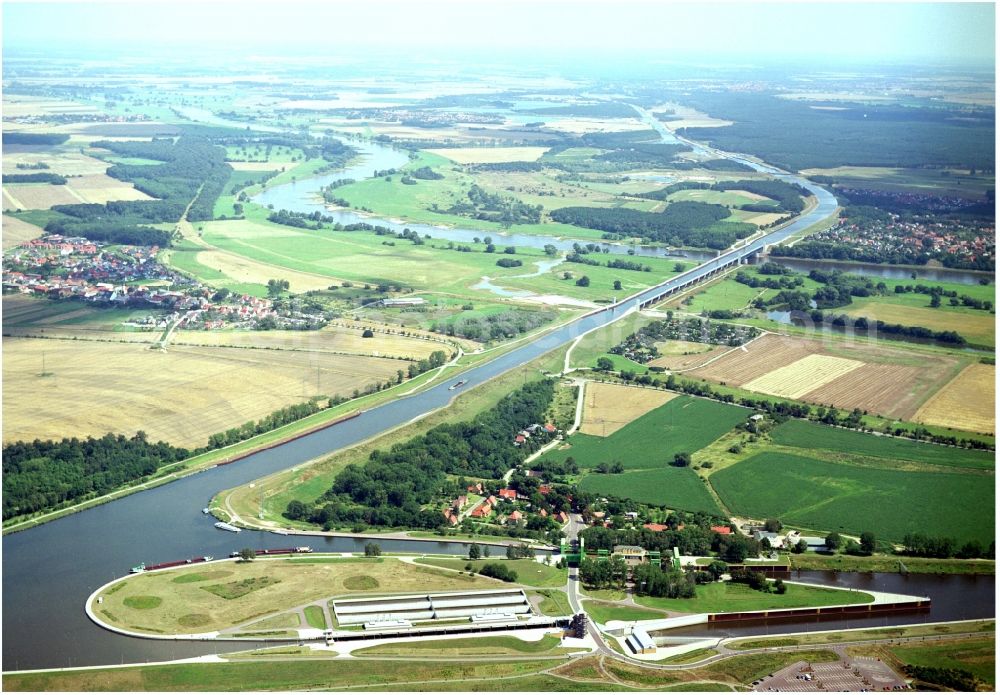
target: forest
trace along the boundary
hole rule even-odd
[[[471,421],[439,425],[425,434],[395,445],[389,450],[374,450],[364,465],[351,464],[338,474],[331,488],[317,500],[318,506],[312,507],[298,500],[290,502],[285,512],[286,517],[321,524],[327,529],[337,525],[362,523],[374,526],[405,526],[421,528],[437,528],[444,522],[440,511],[423,507],[444,493],[447,474],[497,479],[523,459],[526,449],[514,447],[513,439],[518,431],[534,423],[543,421],[545,412],[554,394],[554,383],[550,380],[540,380],[525,385],[501,399],[495,407],[480,413]],[[542,444],[540,436],[535,442],[538,447]]]
[[[130,438],[120,435],[107,434],[99,439],[88,438],[84,440],[69,438],[58,441],[14,442],[3,446],[3,519],[34,512],[87,496],[108,493],[123,484],[153,473],[162,466],[189,457],[189,451],[163,442],[150,443],[142,431]]]
[[[28,133],[20,132],[2,132],[2,144],[7,145],[29,145],[52,146],[61,144],[69,140],[69,135],[62,134]]]
[[[3,179],[4,183],[12,184],[15,183],[46,183],[54,185],[61,185],[66,183],[67,179],[63,176],[54,173],[46,172],[41,173],[23,174],[4,174]]]
[[[662,242],[675,246],[705,247],[722,250],[739,240],[750,236],[756,229],[755,225],[738,222],[723,222],[731,213],[724,206],[692,201],[673,202],[662,212],[655,213],[622,208],[567,207],[554,210],[549,214],[554,221],[598,230],[626,237],[641,237],[646,240]]]
[[[700,91],[692,94],[674,95],[676,99],[714,117],[733,121],[733,125],[722,128],[684,128],[680,134],[728,151],[751,153],[792,172],[811,167],[828,168],[843,166],[880,166],[893,167],[958,166],[991,169],[995,166],[994,109],[982,107],[925,107],[878,104],[802,102],[765,94]],[[840,110],[818,110],[813,106],[833,106]]]
[[[481,316],[460,317],[453,321],[444,321],[430,325],[430,330],[450,336],[457,336],[480,341],[512,338],[535,329],[555,319],[557,315],[552,312],[514,309],[503,312]]]

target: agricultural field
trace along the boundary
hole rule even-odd
[[[744,388],[761,393],[794,399],[800,398],[810,391],[821,387],[840,377],[848,374],[854,370],[863,366],[863,362],[826,355],[810,354],[788,365],[774,370],[762,376],[743,384]]]
[[[985,433],[995,433],[995,365],[973,364],[967,367],[942,389],[927,400],[913,417],[917,422]]]
[[[536,161],[550,148],[544,147],[468,147],[466,148],[450,148],[428,149],[427,152],[461,164],[488,163],[500,163],[526,161]]]
[[[925,327],[935,331],[955,331],[965,338],[971,344],[988,347],[995,346],[995,315],[990,312],[961,307],[946,307],[947,301],[943,302],[941,308],[931,308],[927,306],[926,296],[921,296],[922,305],[915,306],[889,301],[893,297],[854,301],[843,313],[857,317],[864,316],[871,321],[880,320],[886,323]]]
[[[17,164],[28,165],[34,165],[40,163],[46,164],[49,168],[43,171],[70,177],[103,174],[109,166],[107,162],[84,153],[76,148],[71,148],[68,143],[62,146],[33,149],[15,149],[9,152],[6,146],[1,169],[4,174],[23,173],[32,173],[17,169]]]
[[[111,200],[152,200],[149,196],[134,188],[132,184],[119,181],[101,173],[73,177],[64,185],[38,184],[6,184],[3,189],[3,209],[33,210],[38,209],[49,209],[55,205],[85,203],[105,203]]]
[[[715,346],[709,344],[675,340],[669,340],[655,344],[662,355],[646,364],[651,367],[661,367],[674,371],[686,371],[703,365],[710,360],[718,357],[733,349],[728,346]]]
[[[604,437],[614,433],[634,420],[674,398],[677,394],[656,390],[615,384],[595,382],[587,382],[584,395],[584,403],[580,433]]]
[[[744,408],[689,396],[677,396],[606,437],[599,437],[581,433],[572,435],[563,446],[545,455],[544,459],[561,461],[571,455],[582,470],[592,469],[601,463],[621,461],[626,471],[663,468],[667,466],[676,453],[685,452],[692,453],[704,447],[746,419],[751,412]],[[657,442],[658,446],[652,448],[649,442]]]
[[[752,518],[779,518],[787,524],[820,531],[836,531],[853,535],[869,530],[882,540],[899,542],[906,534],[918,529],[931,536],[949,536],[961,542],[975,539],[987,544],[993,540],[995,515],[994,478],[992,472],[954,467],[921,467],[917,469],[825,461],[805,455],[765,451],[710,475],[711,484],[729,510],[736,515]],[[811,454],[810,449],[802,449],[803,454]]]
[[[801,420],[788,420],[771,431],[770,439],[776,445],[812,450],[823,450],[839,455],[854,455],[935,465],[982,469],[992,471],[994,467],[994,456],[992,452],[956,448],[904,439],[874,435]]]
[[[771,200],[765,196],[740,190],[715,191],[711,190],[682,190],[674,193],[667,197],[667,201],[693,201],[738,207],[743,205],[756,203]]]
[[[926,400],[950,381],[968,362],[968,358],[938,352],[898,348],[861,342],[827,341],[768,334],[746,345],[746,350],[737,350],[702,368],[692,371],[694,375],[716,382],[771,394],[789,395],[804,401],[846,409],[858,408],[890,417],[910,420]],[[831,368],[826,375],[811,368],[816,364]]]
[[[199,566],[140,574],[124,579],[104,593],[102,603],[93,602],[92,608],[98,617],[116,627],[160,634],[191,634],[230,628],[264,616],[324,598],[355,593],[466,590],[497,588],[498,581],[416,566],[391,558],[365,559],[339,559],[331,562],[307,562],[292,560],[258,559],[252,562],[219,561]],[[369,586],[363,591],[351,587]]]
[[[42,228],[11,216],[2,215],[2,235],[0,235],[0,242],[3,250],[18,246],[30,240],[40,236],[45,232]]]
[[[142,429],[153,440],[164,440],[180,446],[202,446],[209,436],[317,395],[350,395],[356,389],[391,380],[408,363],[400,360],[307,351],[234,349],[223,347],[172,346],[165,352],[144,345],[76,340],[42,340],[12,337],[3,339],[4,421],[3,436],[5,441],[104,435],[107,431],[131,435]]]
[[[699,476],[692,469],[670,466],[665,457],[659,468],[631,471],[626,464],[626,472],[619,474],[589,474],[578,483],[582,490],[599,495],[612,496],[636,502],[692,512],[702,511],[710,514],[721,515],[721,511]],[[648,449],[652,440],[646,440],[645,444]]]
[[[970,175],[969,169],[957,170],[892,168],[888,167],[842,166],[833,168],[822,169],[816,168],[801,170],[804,176],[833,176],[839,184],[849,187],[865,188],[883,191],[897,191],[957,197],[981,200],[988,190],[993,190],[995,185],[995,176],[991,174]],[[942,175],[942,171],[949,171],[949,176]]]

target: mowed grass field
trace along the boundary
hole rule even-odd
[[[585,387],[582,421],[579,431],[583,433],[602,437],[612,434],[639,417],[671,400],[676,394],[663,391],[608,383],[588,382]]]
[[[780,394],[817,404],[845,409],[858,408],[889,417],[910,420],[925,401],[949,382],[970,362],[970,358],[937,351],[888,346],[884,342],[874,343],[836,339],[818,340],[773,334],[767,334],[753,341],[743,350],[735,350],[708,365],[694,370],[692,374],[706,379],[775,395]],[[838,373],[837,365],[845,367]]]
[[[674,467],[664,461],[661,468],[626,472],[619,474],[591,474],[583,478],[579,484],[582,490],[601,495],[630,499],[634,502],[660,506],[692,512],[702,511],[718,515],[722,513],[701,478],[691,469]],[[645,445],[651,446],[648,440]]]
[[[466,565],[471,563],[473,571],[477,571],[485,564],[498,562],[517,573],[518,577],[517,583],[529,586],[557,588],[565,587],[567,579],[567,570],[558,568],[528,559],[509,560],[502,557],[472,561],[461,559],[435,558],[419,558],[417,563],[459,571],[464,571]]]
[[[822,531],[837,531],[857,535],[864,531],[872,531],[882,540],[900,542],[905,534],[918,530],[932,536],[947,536],[962,541],[976,539],[987,545],[994,537],[995,502],[993,474],[985,471],[952,467],[921,468],[917,470],[830,462],[811,457],[807,447],[801,456],[776,452],[760,453],[711,475],[711,483],[727,507],[735,514],[752,518],[779,518],[787,524]]]
[[[293,560],[259,559],[249,563],[223,561],[168,571],[139,574],[125,579],[105,592],[103,602],[91,604],[99,618],[117,627],[159,634],[192,634],[234,627],[260,617],[328,597],[349,594],[495,589],[498,581],[416,566],[391,558],[365,559],[357,558],[320,562],[297,562]],[[373,587],[361,593],[349,587],[362,584]]]
[[[918,422],[929,424],[987,433],[995,433],[995,365],[976,364],[968,366],[956,377],[927,401],[917,412],[914,419]]]
[[[746,585],[727,582],[718,582],[696,586],[696,597],[689,599],[675,599],[645,596],[635,598],[640,605],[663,610],[691,613],[716,613],[806,607],[868,603],[874,598],[865,592],[834,589],[786,583],[786,594],[771,593],[767,594],[755,590]]]
[[[882,437],[801,420],[789,420],[771,431],[771,440],[776,444],[805,449],[821,449],[842,454],[855,454],[872,457],[939,465],[994,470],[994,452],[962,449],[891,437]]]
[[[142,429],[153,439],[185,446],[202,446],[210,435],[262,417],[282,407],[307,400],[314,395],[350,395],[354,389],[395,378],[398,369],[407,367],[407,362],[391,359],[312,352],[170,346],[166,353],[144,345],[86,341],[3,338],[3,441],[92,436],[113,432],[131,435]],[[44,353],[46,376],[41,376]]]

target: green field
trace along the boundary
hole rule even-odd
[[[458,559],[424,558],[417,559],[418,563],[456,570],[464,571],[466,565],[471,564],[474,571],[478,571],[484,564],[492,562],[499,562],[517,572],[518,578],[517,583],[537,587],[565,587],[567,580],[567,570],[557,568],[527,559],[509,560],[502,556],[473,561]],[[492,552],[499,552],[494,548]]]
[[[872,457],[960,467],[993,470],[995,465],[993,452],[955,448],[890,437],[882,437],[801,420],[789,420],[771,431],[771,439],[775,444],[812,450],[822,449],[840,453],[857,454]]]
[[[591,469],[603,462],[621,461],[626,470],[660,469],[669,464],[675,454],[683,452],[693,453],[706,446],[746,419],[752,412],[744,408],[689,396],[678,396],[660,407],[635,420],[608,437],[574,434],[568,440],[570,447],[549,453],[544,459],[560,461],[571,455],[581,469]]]
[[[868,603],[874,600],[871,595],[860,591],[825,588],[786,583],[786,594],[766,593],[752,589],[748,585],[726,582],[717,582],[697,586],[695,599],[677,599],[643,596],[636,597],[636,602],[651,608],[688,613],[709,613],[738,612],[760,610]]]
[[[435,656],[455,657],[460,656],[482,656],[531,654],[535,655],[564,653],[568,651],[578,651],[577,649],[567,650],[559,647],[561,639],[547,634],[540,640],[532,642],[509,636],[448,639],[439,640],[400,642],[368,647],[353,651],[352,655],[363,656],[431,656],[430,651]]]
[[[913,645],[907,644],[890,647],[890,651],[903,663],[919,666],[962,669],[970,672],[983,682],[991,686],[995,686],[996,678],[995,656],[996,650],[995,639],[951,640],[928,644]]]
[[[631,500],[637,502],[693,512],[701,511],[718,515],[722,513],[699,476],[691,468],[680,468],[661,463],[662,468],[627,472],[620,474],[591,474],[581,479],[580,488],[584,491]]]
[[[756,454],[711,476],[712,485],[732,513],[761,519],[772,517],[810,529],[856,534],[872,530],[880,540],[900,541],[908,532],[918,531],[933,536],[948,536],[961,541],[976,539],[986,544],[994,539],[994,477],[980,471],[949,469],[932,472],[924,470],[886,469],[826,461],[778,452]]]
[[[631,605],[624,605],[601,601],[587,600],[582,603],[586,612],[597,623],[606,623],[611,620],[618,620],[627,621],[655,619],[665,617],[663,613],[658,611]]]

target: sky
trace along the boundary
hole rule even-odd
[[[236,51],[288,51],[333,54],[369,49],[412,51],[424,56],[471,50],[502,53],[534,51],[584,56],[591,54],[670,59],[701,56],[733,60],[817,58],[850,62],[938,63],[957,62],[993,65],[995,53],[994,3],[864,2],[645,2],[638,0],[593,2],[546,0],[537,1],[441,0],[400,2],[391,0],[230,2],[146,1],[49,3],[5,0],[2,4],[4,49],[107,47],[125,44],[164,49],[180,46],[224,46]]]

